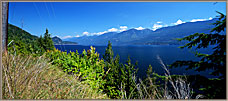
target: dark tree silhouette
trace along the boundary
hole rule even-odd
[[[226,16],[223,14],[219,12],[217,13],[221,14],[219,20],[213,24],[217,26],[210,31],[212,32],[208,34],[202,33],[196,33],[192,35],[182,38],[178,39],[179,41],[186,40],[191,41],[185,45],[180,47],[181,48],[191,48],[195,46],[196,46],[196,49],[205,48],[206,48],[211,45],[215,45],[214,49],[213,47],[213,52],[212,54],[208,54],[198,53],[198,51],[195,55],[198,57],[202,57],[200,61],[177,61],[172,64],[171,63],[171,68],[174,67],[184,66],[188,66],[187,70],[188,69],[193,69],[194,67],[196,71],[204,71],[208,69],[212,69],[214,71],[209,74],[213,75],[221,77],[219,78],[221,79],[225,79],[226,75],[226,35],[221,34],[219,33],[226,30]]]
[[[197,71],[213,70],[209,73],[212,75],[220,77],[216,79],[208,79],[207,81],[207,85],[203,87],[200,86],[199,91],[200,89],[204,92],[203,95],[207,98],[211,98],[222,99],[226,98],[226,34],[221,34],[226,31],[226,15],[223,14],[219,12],[216,12],[220,14],[219,19],[214,25],[217,26],[210,31],[212,32],[207,34],[203,33],[196,33],[192,35],[179,39],[177,40],[183,41],[181,40],[186,40],[191,41],[185,45],[180,47],[181,48],[191,48],[195,46],[196,46],[196,49],[205,48],[206,48],[211,45],[213,45],[213,53],[209,54],[205,54],[196,52],[196,56],[202,58],[198,61],[177,61],[170,65],[171,68],[175,67],[186,66],[187,66],[187,69],[194,69]],[[200,80],[200,84],[204,84],[205,81]]]

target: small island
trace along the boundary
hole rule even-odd
[[[56,36],[52,38],[54,45],[78,45],[78,43],[74,42],[67,41],[63,41],[58,37]]]

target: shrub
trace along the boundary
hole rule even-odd
[[[83,54],[78,54],[78,52],[71,52],[67,54],[67,52],[62,52],[58,50],[55,49],[54,51],[48,51],[46,56],[51,59],[52,64],[60,67],[66,72],[69,74],[73,74],[74,75],[82,82],[88,83],[93,89],[95,89],[102,88],[102,87],[105,82],[103,79],[104,74],[105,76],[104,65],[104,61],[100,59],[99,60],[99,55],[96,51],[95,53],[95,48],[91,46],[91,49],[86,52],[85,50],[81,53]],[[103,90],[101,89],[100,89],[101,91]]]

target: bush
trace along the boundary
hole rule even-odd
[[[80,56],[78,53],[79,52],[71,52],[67,54],[67,52],[62,52],[58,50],[50,51],[48,51],[46,56],[51,59],[52,64],[57,66],[61,67],[62,70],[69,74],[75,75],[81,82],[89,83],[88,84],[94,89],[104,88],[102,87],[105,82],[105,80],[103,80],[103,76],[105,75],[104,66],[104,61],[100,59],[99,60],[99,55],[96,51],[95,53],[95,47],[94,49],[91,45],[91,49],[86,52],[85,49]],[[103,90],[101,89],[100,89],[101,91]]]

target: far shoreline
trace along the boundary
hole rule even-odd
[[[163,44],[159,45],[113,45],[113,47],[127,47],[125,46],[130,47],[145,47],[143,46],[148,47],[152,47],[165,46],[183,46],[181,45],[168,45]],[[63,45],[67,45],[80,46],[92,46],[97,47],[95,46],[101,47],[105,47],[108,45],[87,45],[73,44],[53,44],[55,45],[59,45],[57,46]]]
[[[56,45],[79,45],[77,44],[53,44]]]

